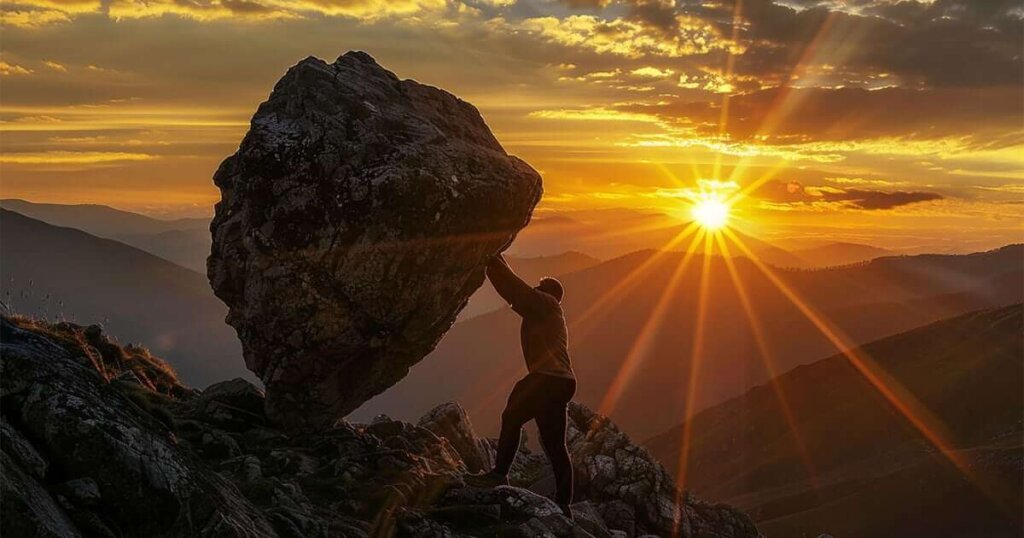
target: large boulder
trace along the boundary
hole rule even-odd
[[[238,151],[223,162],[213,178],[223,195],[212,224],[213,244],[207,269],[213,290],[231,308],[227,320],[238,332],[248,368],[260,376],[267,388],[267,414],[276,423],[300,430],[322,429],[405,376],[409,368],[431,351],[483,280],[486,260],[506,247],[528,220],[541,195],[541,176],[524,162],[506,153],[473,106],[442,90],[396,77],[363,52],[348,52],[331,64],[310,56],[290,69],[256,113]]]

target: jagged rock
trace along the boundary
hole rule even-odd
[[[574,464],[578,490],[585,493],[588,499],[598,502],[613,500],[622,500],[636,510],[638,533],[647,532],[663,534],[672,532],[673,526],[680,516],[674,482],[665,470],[649,453],[646,449],[636,444],[605,417],[596,414],[578,403],[571,403],[568,412],[569,420],[567,434],[567,441]]]
[[[3,515],[0,519],[3,536],[28,536],[61,538],[82,536],[65,512],[42,486],[15,464],[5,451],[0,456],[0,511]]]
[[[263,390],[243,378],[235,378],[231,380],[213,384],[203,391],[196,399],[196,406],[203,406],[215,401],[223,403],[258,416],[263,414],[265,395]]]
[[[477,472],[491,469],[493,465],[493,452],[486,441],[479,439],[476,435],[466,411],[457,402],[447,402],[436,407],[421,418],[418,425],[449,441],[461,458],[470,472]]]
[[[98,485],[92,478],[86,477],[69,480],[56,488],[75,504],[84,507],[94,507],[99,504],[101,497]]]
[[[197,395],[187,390],[176,396],[162,396],[146,388],[109,381],[120,374],[116,366],[80,362],[86,343],[71,344],[52,335],[50,327],[23,325],[4,317],[0,342],[0,393],[4,400],[4,421],[0,422],[2,509],[0,536],[147,536],[348,537],[391,536],[464,538],[477,537],[633,538],[648,532],[671,536],[652,527],[644,505],[651,497],[636,494],[631,485],[658,482],[644,473],[657,468],[636,464],[629,441],[611,424],[583,408],[570,410],[570,442],[582,468],[606,457],[623,458],[629,472],[584,476],[580,501],[573,506],[577,521],[566,519],[549,498],[518,487],[467,488],[460,479],[467,466],[449,438],[423,427],[381,417],[366,425],[341,422],[319,432],[286,434],[247,410],[226,422],[216,413],[205,412],[213,402],[239,411],[259,408],[259,393],[236,381]],[[685,496],[679,537],[756,538],[757,533],[741,513]],[[137,404],[139,390],[155,395],[172,418],[169,427]],[[543,455],[527,454],[519,459],[523,476],[537,476],[546,473]],[[425,426],[439,427],[438,417],[459,416],[457,403],[443,405],[419,422]],[[460,419],[450,424],[463,440],[478,439],[468,424]],[[587,421],[597,426],[589,439],[579,438]],[[213,447],[204,445],[204,439],[216,441]]]
[[[19,327],[5,317],[0,328],[0,391],[5,399],[4,413],[14,417],[49,461],[70,477],[88,476],[94,479],[104,500],[104,514],[129,535],[201,532],[206,526],[230,522],[223,536],[269,536],[272,532],[265,520],[226,480],[208,471],[191,455],[176,448],[164,426],[107,383],[97,370],[90,370],[79,361],[71,350],[40,333]]]
[[[189,402],[192,409],[190,416],[204,421],[211,422],[231,431],[240,431],[248,428],[255,424],[266,424],[264,409],[264,391],[240,377],[233,380],[217,383],[209,387]]]
[[[573,514],[575,523],[596,538],[613,538],[613,531],[609,529],[607,523],[602,519],[601,515],[589,501],[574,503],[571,507]]]
[[[646,449],[636,444],[611,421],[574,401],[568,408],[567,442],[574,465],[576,500],[590,500],[610,529],[624,530],[629,537],[645,534],[695,536],[757,536],[756,528],[747,516],[727,506],[702,503],[687,495],[678,495],[674,480]],[[545,464],[541,476],[529,489],[547,495],[553,493],[554,486],[549,467]]]
[[[526,223],[541,194],[541,177],[523,161],[507,155],[474,107],[441,90],[397,77],[364,53],[350,51],[332,64],[310,57],[291,68],[256,113],[238,151],[223,162],[213,178],[223,195],[212,224],[213,245],[207,271],[216,294],[231,308],[227,321],[238,331],[248,368],[260,376],[267,388],[267,413],[278,425],[295,430],[320,430],[405,376],[409,368],[431,351],[483,280],[486,259],[503,249]]]
[[[6,454],[22,469],[36,479],[41,479],[45,477],[48,467],[48,463],[22,434],[3,420],[0,420],[0,449]]]

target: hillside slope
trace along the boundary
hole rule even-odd
[[[674,290],[668,285],[684,256],[672,252],[652,263],[610,301],[599,302],[601,297],[645,264],[654,253],[645,250],[564,276],[566,295],[564,306],[570,327],[570,351],[580,383],[576,399],[613,417],[628,433],[646,439],[683,421],[693,352],[702,264],[700,256],[693,257]],[[815,271],[777,271],[782,279],[858,344],[972,310],[1019,302],[1024,294],[1024,267],[1020,266],[1024,248],[1015,246],[976,255],[883,258],[855,266]],[[836,348],[749,260],[736,259],[736,271],[751,301],[772,358],[772,369],[767,368],[758,350],[754,333],[726,266],[717,256],[709,261],[707,313],[694,410],[722,402],[793,367],[836,353]],[[519,341],[519,318],[507,308],[458,323],[424,362],[411,370],[408,377],[358,410],[354,416],[365,419],[382,412],[396,416],[426,412],[434,401],[452,399],[463,401],[483,431],[494,432],[507,390],[524,372]],[[623,382],[620,396],[613,401],[606,396],[618,376]]]
[[[145,342],[156,353],[166,358],[189,384],[204,385],[226,377],[249,376],[242,361],[240,345],[232,329],[223,322],[228,309],[212,294],[205,276],[119,242],[99,238],[78,230],[53,226],[10,211],[0,210],[0,256],[3,260],[0,294],[13,311],[49,319],[62,318],[85,324],[100,323],[123,342]]]
[[[868,245],[852,243],[836,242],[792,251],[793,255],[797,257],[808,267],[828,267],[845,265],[862,262],[881,257],[895,255],[893,251]]]
[[[74,228],[99,237],[115,240],[130,245],[198,272],[205,273],[206,259],[210,251],[211,240],[209,230],[209,219],[199,218],[190,218],[163,220],[102,205],[88,204],[73,205],[36,203],[17,199],[2,199],[0,207],[55,226]]]
[[[1022,410],[1024,406],[1024,309],[1018,305],[956,317],[865,345],[862,350],[937,417],[960,456],[966,458],[980,489],[953,467],[840,355],[797,368],[734,399],[699,413],[690,423],[692,443],[687,487],[698,495],[734,504],[750,512],[767,536],[815,536],[822,532],[837,536],[1020,536],[1022,512]],[[673,473],[677,469],[683,431],[682,425],[645,443]],[[791,429],[774,390],[783,393],[796,421]],[[806,464],[793,432],[797,431],[811,462]]]
[[[176,230],[209,230],[209,219],[199,218],[186,218],[167,220],[158,219],[135,213],[97,204],[54,204],[38,203],[17,199],[1,199],[0,207],[52,225],[75,228],[100,237],[110,238],[122,234],[155,234]]]

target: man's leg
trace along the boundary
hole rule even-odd
[[[573,470],[565,439],[567,422],[565,403],[559,405],[555,405],[538,415],[536,421],[539,431],[541,443],[551,463],[556,485],[555,501],[566,513],[573,499]]]
[[[494,468],[488,472],[472,475],[465,475],[465,480],[468,485],[476,487],[493,487],[498,485],[507,484],[507,476],[515,459],[520,444],[522,427],[535,415],[535,401],[534,379],[528,376],[516,384],[511,393],[501,418],[501,429],[499,437]]]
[[[518,452],[521,441],[522,427],[534,417],[531,411],[531,399],[532,385],[527,378],[523,378],[513,389],[501,417],[501,427],[497,445],[495,463],[493,472],[503,476],[507,476]]]

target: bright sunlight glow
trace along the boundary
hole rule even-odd
[[[717,230],[723,227],[727,223],[729,215],[729,209],[728,205],[716,197],[709,197],[695,203],[691,211],[692,217],[704,228],[710,230]]]

